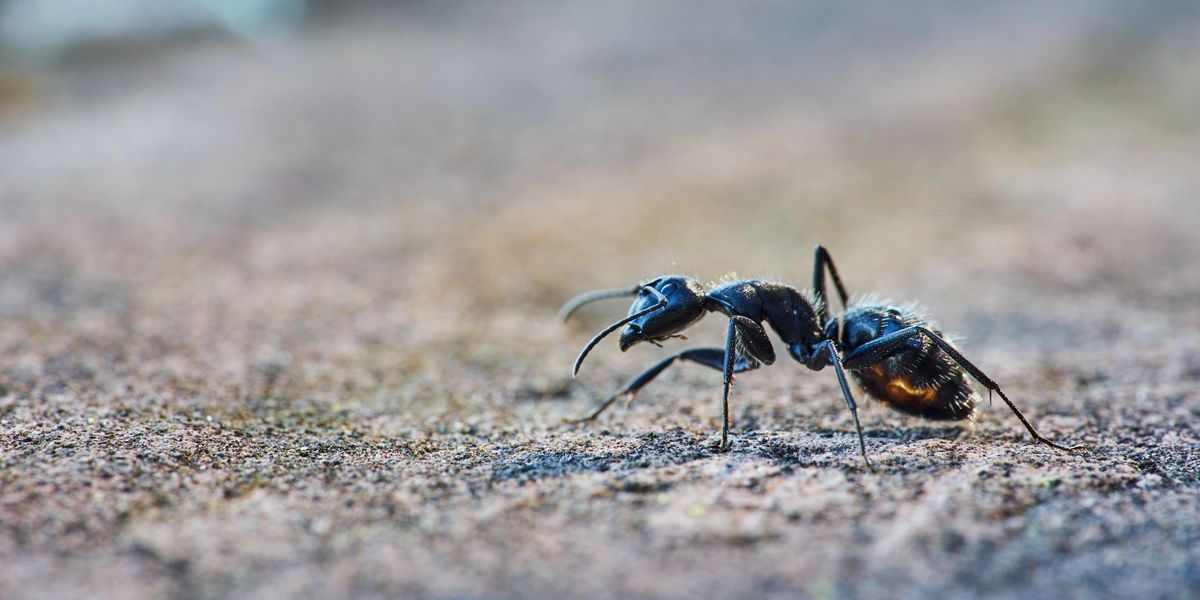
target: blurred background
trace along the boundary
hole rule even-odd
[[[519,597],[563,590],[536,574],[546,555],[479,570],[511,538],[457,528],[431,562],[443,576],[358,567],[381,545],[400,555],[438,519],[475,519],[479,490],[450,514],[421,494],[399,502],[409,522],[346,509],[334,534],[312,524],[328,505],[289,486],[310,475],[303,461],[271,471],[293,449],[350,435],[361,448],[390,439],[422,440],[449,453],[468,436],[538,445],[565,439],[553,424],[579,413],[661,353],[598,348],[578,381],[567,374],[582,341],[626,307],[590,306],[572,328],[553,322],[554,310],[574,293],[680,271],[709,282],[733,274],[808,284],[814,244],[829,246],[851,291],[920,302],[1050,431],[1110,449],[1105,470],[1158,474],[1194,495],[1200,295],[1200,9],[1192,2],[591,2],[0,0],[0,400],[7,445],[0,578],[57,593],[85,592],[98,576],[129,595],[194,586],[223,593],[285,594],[302,564],[328,560],[347,587],[373,577],[380,590],[442,595],[498,589]],[[839,550],[818,556],[796,529],[771,546],[728,550],[721,567],[683,552],[571,565],[590,573],[579,589],[663,596],[715,591],[742,595],[772,576],[786,590],[953,592],[968,572],[1012,594],[1053,573],[1090,590],[1152,594],[1196,585],[1196,551],[1175,547],[1166,525],[1145,527],[1141,539],[1116,526],[1068,559],[1037,535],[1005,555],[1003,541],[1063,524],[1064,517],[1014,530],[970,529],[992,513],[950,510],[966,546],[938,547],[916,570],[897,552],[923,533],[888,529],[891,518],[867,506],[840,514],[823,531]],[[780,367],[745,377],[739,421],[753,431],[847,431],[830,378]],[[604,425],[621,435],[682,428],[702,441],[716,419],[712,374],[688,367],[664,376],[640,404]],[[200,489],[242,489],[247,468],[267,483],[232,516],[123,462],[136,450],[156,452]],[[696,532],[661,524],[648,534],[636,510],[602,544],[690,544]],[[220,545],[281,508],[309,519],[267,531],[258,550]],[[806,588],[759,559],[777,552],[801,558],[826,587]],[[1011,418],[993,409],[975,439],[1019,439]],[[539,508],[516,521],[571,549],[573,525],[538,527]],[[877,438],[915,423],[876,407],[865,418]],[[342,469],[330,466],[315,487],[352,503]],[[265,444],[237,454],[211,427],[213,421]],[[442,468],[394,448],[385,463],[405,473]],[[188,577],[142,573],[149,556],[184,561]],[[185,440],[199,458],[180,460],[173,427],[208,433]],[[64,435],[88,435],[98,422],[110,433],[65,447]],[[694,340],[720,340],[721,323],[703,323]],[[910,497],[914,488],[885,486],[876,499]],[[1102,495],[1101,476],[1071,493]],[[1123,523],[1120,505],[1091,521]],[[1104,563],[1118,537],[1131,551]],[[826,460],[856,460],[848,443]],[[333,547],[296,543],[333,536]]]

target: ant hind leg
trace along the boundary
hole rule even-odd
[[[912,326],[871,341],[857,348],[845,357],[844,364],[848,369],[862,368],[873,364],[881,360],[914,337],[923,336],[936,345],[959,365],[991,392],[998,394],[1027,430],[1035,441],[1062,451],[1074,451],[1086,449],[1086,445],[1067,446],[1053,441],[1041,435],[1002,390],[998,384],[979,369],[948,342],[925,327],[919,326]]]

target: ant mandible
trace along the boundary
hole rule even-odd
[[[776,355],[762,322],[769,323],[794,359],[815,372],[832,365],[853,418],[863,460],[870,467],[855,402],[846,378],[847,370],[866,393],[894,410],[934,420],[963,420],[971,417],[981,399],[968,380],[968,374],[1000,396],[1036,441],[1066,452],[1084,447],[1061,445],[1041,435],[1001,389],[997,383],[964,357],[950,341],[912,306],[896,306],[864,300],[851,304],[831,257],[820,244],[815,249],[813,287],[809,295],[783,283],[755,279],[730,281],[707,290],[693,278],[679,275],[663,276],[629,288],[593,291],[568,300],[558,315],[564,322],[579,308],[594,301],[620,297],[636,297],[627,316],[601,331],[583,348],[572,367],[575,376],[588,353],[607,335],[624,326],[618,341],[621,352],[642,341],[657,344],[677,336],[710,312],[720,312],[729,318],[725,347],[690,348],[668,356],[628,382],[587,417],[570,422],[583,423],[594,420],[618,398],[635,394],[677,360],[694,362],[723,372],[723,422],[720,450],[728,450],[729,398],[735,374],[772,364]],[[843,306],[843,313],[830,319],[825,283],[827,268]]]

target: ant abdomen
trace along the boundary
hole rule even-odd
[[[966,372],[950,355],[922,336],[913,336],[903,345],[872,364],[846,365],[852,376],[865,392],[895,410],[928,419],[941,420],[963,420],[971,417],[980,398],[973,388]],[[916,326],[925,327],[942,339],[948,339],[913,308],[874,303],[852,305],[844,314],[840,342],[846,356],[851,356],[855,350],[872,341],[907,328]],[[832,320],[827,326],[827,336],[836,336],[837,322]]]

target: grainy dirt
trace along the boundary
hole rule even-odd
[[[317,24],[297,37],[254,46],[198,39],[150,51],[81,52],[37,74],[5,76],[24,92],[0,131],[0,597],[823,598],[857,597],[1178,598],[1200,595],[1200,238],[1200,96],[1198,15],[1092,3],[933,6],[893,15],[888,5],[609,5],[412,6]],[[1035,446],[999,402],[971,425],[931,424],[870,404],[862,417],[877,473],[863,469],[834,377],[785,362],[738,378],[732,451],[717,454],[719,374],[691,365],[680,366],[588,429],[561,426],[671,348],[599,346],[575,381],[568,367],[584,341],[626,308],[620,301],[586,308],[569,327],[553,321],[558,304],[575,293],[680,271],[712,282],[732,273],[807,283],[812,245],[828,245],[852,291],[921,302],[1048,435],[1093,446],[1074,456]],[[692,343],[719,343],[723,326],[713,320],[695,328]]]

